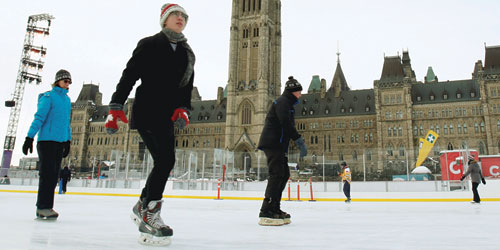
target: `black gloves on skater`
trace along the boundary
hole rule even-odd
[[[65,141],[67,142],[63,142],[63,153],[62,157],[65,158],[67,157],[70,151],[70,146],[71,142],[69,141]]]
[[[25,141],[22,147],[22,151],[24,155],[27,155],[28,153],[28,149],[30,154],[31,153],[33,152],[33,138],[27,137],[26,136]]]
[[[486,182],[484,178],[484,176],[481,180],[484,186],[485,184],[486,186]]]

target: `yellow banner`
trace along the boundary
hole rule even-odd
[[[439,136],[435,131],[429,130],[425,138],[425,139],[420,138],[419,147],[419,153],[416,164],[416,167],[420,166],[425,160],[427,156],[433,147]]]

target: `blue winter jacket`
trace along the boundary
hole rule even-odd
[[[70,118],[71,114],[71,101],[67,94],[68,90],[56,86],[50,91],[40,94],[38,100],[38,105],[34,120],[32,123],[28,132],[28,137],[34,138],[38,131],[38,137],[37,141],[48,141],[65,142],[71,140]]]

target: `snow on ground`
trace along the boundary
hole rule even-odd
[[[498,229],[500,222],[500,202],[484,202],[480,205],[474,205],[467,202],[355,202],[348,204],[341,202],[309,202],[283,201],[282,209],[292,214],[292,224],[279,227],[262,227],[257,224],[261,201],[247,200],[177,199],[167,198],[164,203],[162,214],[163,220],[175,230],[172,244],[165,248],[174,249],[278,249],[282,250],[295,249],[479,249],[500,249],[498,238]],[[88,195],[56,195],[55,208],[60,214],[59,220],[52,222],[35,220],[35,211],[36,193],[20,193],[0,192],[0,250],[19,249],[68,249],[72,250],[81,249],[91,250],[102,249],[152,249],[157,248],[139,245],[136,240],[139,235],[136,225],[129,218],[131,207],[136,203],[137,197],[96,196]]]

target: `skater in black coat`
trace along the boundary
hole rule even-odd
[[[71,173],[70,169],[66,166],[62,169],[61,169],[59,177],[62,182],[62,189],[63,193],[66,193],[67,189],[67,184],[71,179]]]
[[[472,155],[468,157],[468,168],[461,178],[462,182],[469,174],[471,177],[473,195],[473,199],[472,203],[477,204],[481,203],[480,202],[480,197],[477,189],[481,181],[486,186],[486,182],[482,173],[481,167],[479,165]]]
[[[133,208],[133,217],[139,226],[139,230],[147,236],[167,237],[173,235],[173,230],[164,224],[160,216],[162,199],[167,180],[175,162],[175,150],[174,123],[180,130],[189,124],[188,112],[191,108],[191,93],[193,88],[195,56],[183,33],[188,17],[184,8],[176,4],[166,4],[161,7],[160,22],[162,30],[154,35],[140,40],[124,70],[121,78],[111,99],[109,115],[106,124],[107,131],[111,134],[118,130],[117,120],[128,121],[122,109],[124,104],[137,80],[141,79],[141,85],[137,88],[132,109],[130,128],[137,130],[149,151],[154,161],[154,166],[143,189],[139,200]],[[141,240],[147,244],[151,238]],[[154,242],[150,244],[159,244]]]
[[[264,127],[259,141],[258,148],[264,151],[267,158],[269,173],[268,182],[259,216],[260,220],[259,225],[280,225],[287,224],[291,222],[289,214],[281,210],[280,204],[282,193],[290,176],[287,155],[290,140],[293,140],[300,149],[300,158],[306,156],[307,150],[304,140],[295,128],[294,119],[294,115],[295,111],[293,106],[297,103],[301,95],[302,87],[299,82],[290,76],[283,93],[278,99],[274,101],[266,116]]]

